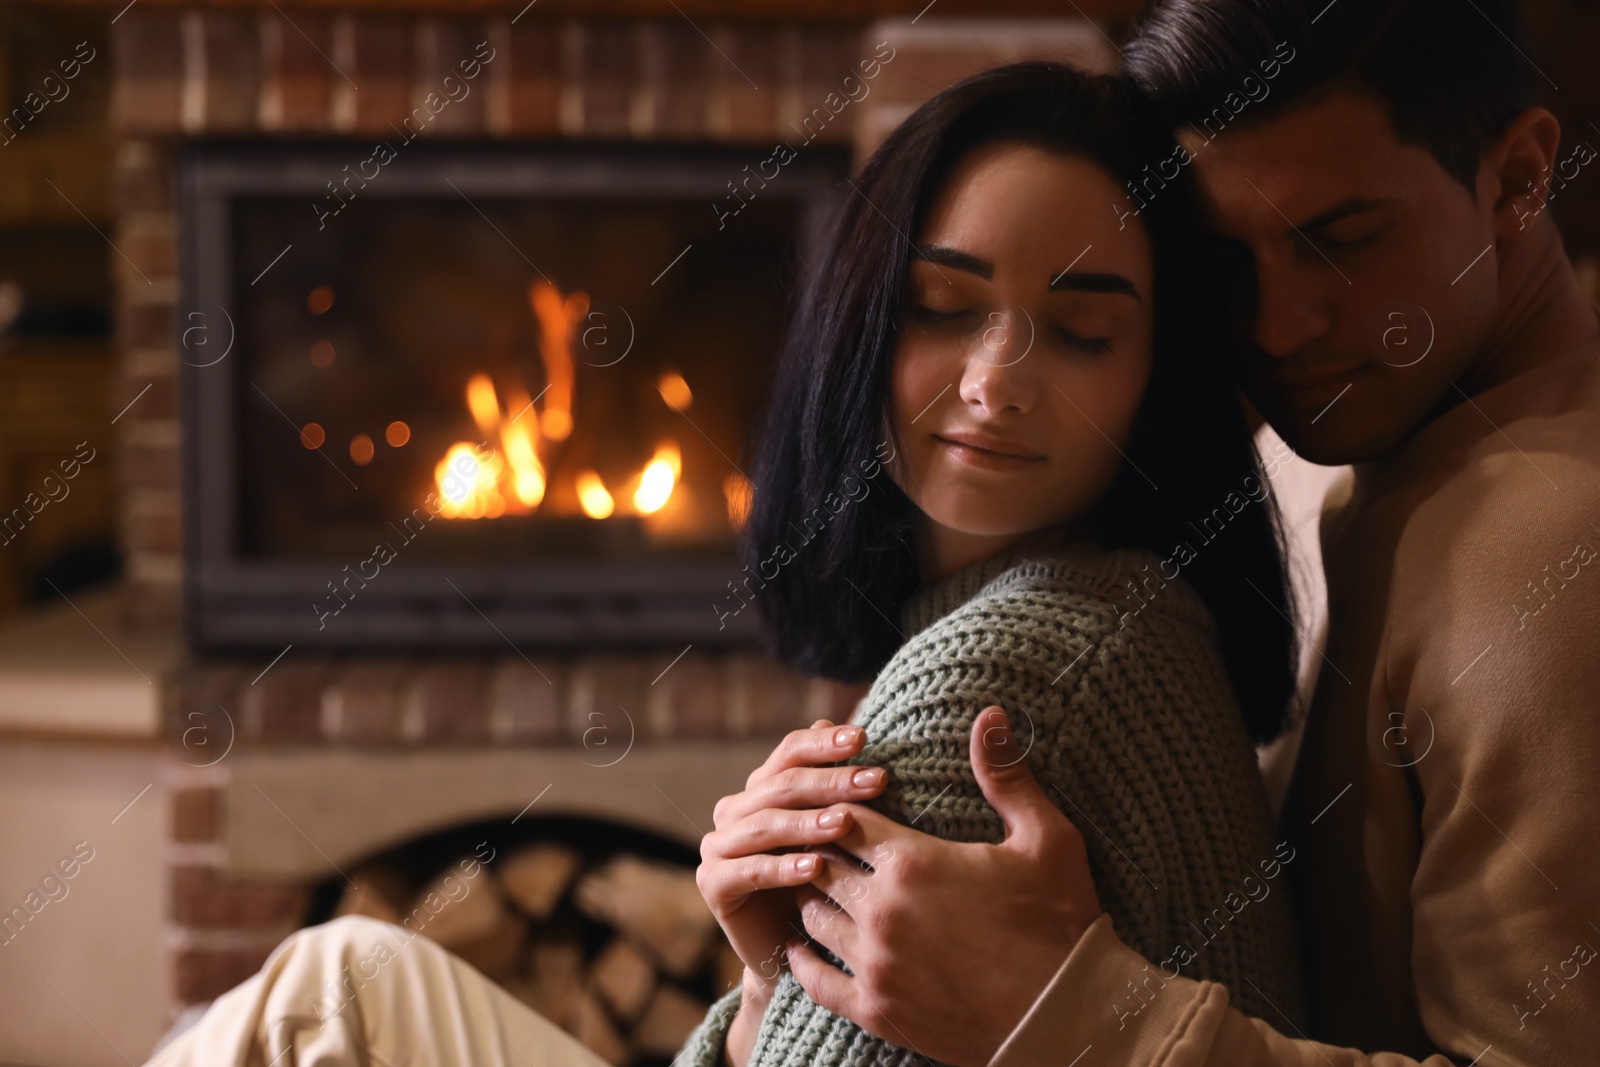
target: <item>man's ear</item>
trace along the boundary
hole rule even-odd
[[[1527,234],[1535,220],[1542,216],[1550,198],[1561,133],[1559,120],[1545,108],[1534,106],[1515,119],[1483,157],[1478,176],[1479,202],[1492,204],[1496,240],[1515,240]]]

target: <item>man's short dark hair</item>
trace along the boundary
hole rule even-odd
[[[1174,126],[1194,125],[1215,114],[1226,98],[1252,99],[1239,116],[1240,123],[1272,117],[1335,89],[1352,89],[1383,102],[1399,140],[1426,148],[1446,171],[1474,192],[1479,163],[1488,145],[1537,100],[1538,78],[1518,0],[1225,0],[1151,0],[1135,24],[1135,36],[1125,50],[1127,72],[1155,99]],[[1254,103],[1246,78],[1266,94]],[[1293,58],[1279,64],[1286,41]],[[1265,72],[1271,68],[1277,75],[1267,83]],[[1215,127],[1200,131],[1210,139]]]

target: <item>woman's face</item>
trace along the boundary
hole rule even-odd
[[[892,372],[892,426],[899,447],[890,474],[930,521],[935,539],[994,552],[1027,534],[1080,517],[1110,486],[1151,371],[1153,258],[1144,226],[1132,220],[1119,229],[1120,190],[1113,178],[1092,161],[1014,143],[997,143],[974,151],[953,169],[915,238]]]

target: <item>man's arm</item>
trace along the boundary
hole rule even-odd
[[[1420,1023],[1439,1054],[1418,1061],[1396,1053],[1336,1048],[1285,1034],[1232,1008],[1223,987],[1182,977],[1167,981],[1124,1029],[1105,1006],[1111,993],[1146,977],[1145,962],[1118,939],[1107,917],[1089,930],[992,1060],[990,1067],[1058,1066],[1092,1045],[1075,1067],[1101,1063],[1204,1067],[1240,1064],[1333,1067],[1468,1064],[1523,1067],[1592,1063],[1600,1046],[1600,872],[1592,841],[1600,822],[1600,527],[1595,469],[1571,464],[1531,448],[1544,472],[1564,487],[1589,487],[1590,500],[1557,495],[1536,471],[1510,486],[1502,475],[1490,510],[1482,482],[1463,479],[1417,513],[1397,551],[1387,613],[1390,626],[1377,673],[1383,702],[1404,712],[1420,844],[1409,885],[1412,983]],[[1527,461],[1514,453],[1508,461],[1514,471]]]
[[[1366,1053],[1281,1034],[1266,1022],[1245,1015],[1230,1005],[1226,987],[1213,982],[1180,977],[1154,982],[1150,963],[1117,938],[1109,915],[1102,915],[1083,937],[1018,1026],[990,1059],[988,1067],[1096,1067],[1103,1065],[1159,1067],[1456,1067],[1457,1061],[1440,1054],[1420,1060],[1389,1052]],[[1119,1020],[1111,1008],[1115,998],[1125,995],[1130,982],[1150,999],[1136,1018]],[[1486,1057],[1479,1061],[1485,1067],[1527,1062]],[[1576,1063],[1582,1060],[1548,1060],[1539,1063]]]

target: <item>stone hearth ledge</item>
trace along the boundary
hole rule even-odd
[[[73,596],[71,604],[65,601],[9,619],[0,629],[0,731],[125,739],[155,739],[162,733],[163,680],[184,656],[180,633],[147,627],[134,631],[124,627],[124,591],[113,588]]]
[[[712,827],[712,811],[719,798],[743,787],[746,777],[770,755],[773,738],[641,743],[615,763],[616,755],[578,747],[408,751],[338,750],[255,750],[228,760],[232,771],[220,797],[224,819],[219,872],[228,877],[288,883],[330,877],[387,848],[426,833],[497,816],[524,823],[554,816],[579,816],[603,819],[655,832],[694,848]]]

